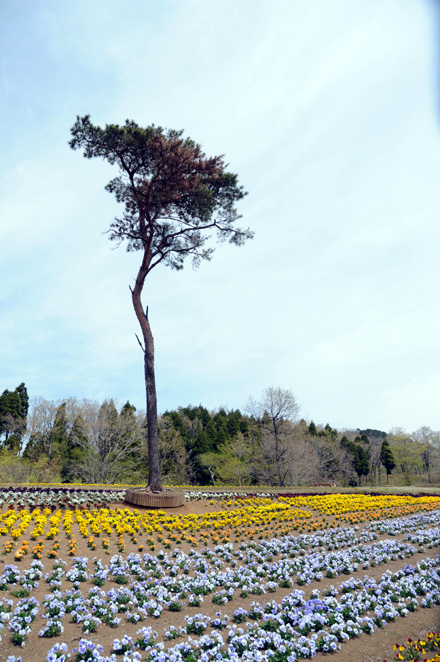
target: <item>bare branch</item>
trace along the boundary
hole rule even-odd
[[[142,344],[137,334],[135,332],[135,335],[142,350],[145,355],[145,349]]]

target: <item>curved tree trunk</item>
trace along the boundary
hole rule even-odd
[[[157,402],[154,362],[154,341],[148,317],[148,309],[144,312],[141,300],[141,294],[145,278],[148,272],[146,255],[144,255],[144,259],[141,267],[139,271],[135,286],[132,292],[132,300],[134,309],[138,320],[141,327],[144,344],[143,348],[144,354],[144,368],[146,391],[146,401],[147,423],[149,473],[148,486],[152,491],[162,491],[163,487],[161,482],[159,456],[158,443]]]
[[[148,449],[149,473],[148,487],[153,491],[160,491],[163,489],[160,475],[160,470],[158,446],[157,402],[154,362],[154,342],[150,325],[147,318],[145,317],[147,333],[145,333],[143,327],[144,344],[144,364],[146,391],[147,423]]]

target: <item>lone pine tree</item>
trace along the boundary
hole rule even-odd
[[[219,240],[241,245],[254,234],[249,230],[236,227],[235,223],[239,218],[235,204],[246,195],[235,174],[228,172],[222,156],[206,157],[201,147],[191,139],[182,137],[183,131],[167,130],[153,125],[143,128],[128,120],[121,126],[112,124],[102,128],[91,123],[90,115],[78,118],[71,130],[72,138],[69,144],[73,149],[83,149],[85,158],[99,157],[118,167],[119,174],[107,184],[106,190],[115,194],[116,200],[124,205],[124,212],[110,224],[109,238],[119,243],[127,241],[127,251],[141,251],[141,262],[131,294],[133,306],[142,331],[144,360],[146,398],[149,476],[148,485],[151,491],[162,491],[158,449],[157,404],[153,337],[148,316],[148,308],[143,306],[141,296],[146,278],[153,268],[161,263],[174,269],[182,269],[186,258],[190,257],[196,267],[203,260],[210,260],[214,249],[208,242],[214,234]]]

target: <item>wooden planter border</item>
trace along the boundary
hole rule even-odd
[[[170,491],[169,493],[155,494],[141,490],[127,490],[125,497],[125,502],[132,504],[149,508],[174,508],[183,506],[185,502],[185,497],[183,493]]]

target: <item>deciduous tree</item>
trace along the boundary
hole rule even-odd
[[[189,482],[187,472],[187,456],[185,442],[179,430],[176,430],[171,420],[168,416],[163,416],[159,418],[159,449],[161,468],[163,476],[169,484],[181,484]]]
[[[248,413],[257,420],[262,432],[262,446],[266,447],[266,456],[269,449],[275,466],[279,485],[284,486],[288,472],[288,467],[285,461],[288,451],[289,438],[292,434],[292,423],[296,418],[299,410],[299,406],[292,392],[287,389],[269,387],[264,390],[260,402],[250,398],[247,407]]]
[[[414,475],[421,472],[423,468],[423,453],[428,445],[421,440],[415,439],[401,428],[392,428],[388,434],[388,438],[396,465],[400,470],[403,476],[406,485],[410,485],[413,481]]]
[[[252,447],[250,441],[242,433],[238,433],[234,441],[230,440],[221,445],[216,453],[211,452],[202,454],[200,458],[202,464],[207,468],[211,475],[214,483],[218,477],[222,482],[241,486],[247,483],[252,472],[251,460],[252,458]]]
[[[112,400],[103,402],[84,423],[83,428],[74,441],[86,451],[84,459],[76,469],[83,480],[93,483],[110,483],[116,480],[120,480],[124,472],[128,473],[137,465],[133,455],[139,448],[141,444],[141,433],[134,416],[128,414],[126,409],[119,414]]]
[[[422,426],[413,433],[412,437],[417,441],[423,445],[422,456],[424,470],[426,471],[430,484],[432,481],[432,472],[436,467],[438,472],[440,456],[440,431],[433,431],[429,426]]]
[[[32,399],[31,410],[28,420],[28,442],[24,452],[24,457],[35,461],[43,454],[51,461],[58,450],[57,437],[54,433],[55,421],[58,409],[60,403],[48,400],[40,396]]]

